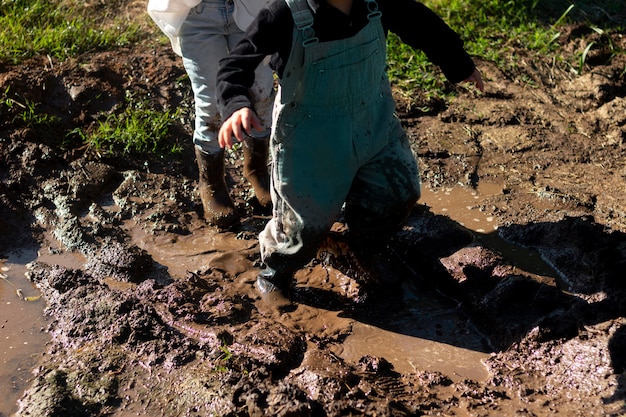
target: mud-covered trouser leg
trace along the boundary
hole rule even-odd
[[[266,265],[278,270],[296,270],[311,259],[333,223],[340,215],[344,202],[346,202],[346,216],[350,229],[369,238],[393,233],[403,222],[420,195],[420,185],[417,163],[410,149],[406,135],[396,118],[389,119],[387,112],[375,110],[379,107],[375,104],[348,118],[327,116],[308,123],[309,118],[291,114],[298,120],[298,137],[293,136],[294,132],[281,131],[288,143],[281,143],[279,138],[274,140],[272,148],[274,164],[272,174],[274,215],[260,236],[261,256]],[[286,129],[297,124],[285,121]],[[337,138],[355,138],[346,140]]]
[[[394,117],[392,124],[389,143],[376,157],[360,168],[354,180],[346,201],[344,215],[350,231],[351,240],[365,244],[372,242],[382,242],[398,230],[403,224],[421,195],[420,182],[418,167],[409,145],[408,139],[399,121]]]
[[[220,151],[217,139],[221,121],[217,107],[216,86],[216,77],[219,60],[226,55],[243,36],[243,32],[236,26],[232,16],[234,8],[233,2],[225,0],[203,0],[200,4],[191,10],[181,29],[180,40],[184,66],[189,76],[194,94],[195,114],[195,126],[193,136],[194,144],[206,153],[212,154]],[[271,126],[271,121],[273,102],[273,73],[267,65],[261,65],[257,70],[255,83],[250,91],[255,104],[255,110],[268,130]]]
[[[395,129],[399,134],[391,136],[399,139],[391,142],[384,152],[360,170],[354,181],[345,205],[344,217],[349,227],[348,240],[352,258],[361,279],[365,279],[367,283],[381,289],[386,289],[400,280],[402,274],[393,268],[393,251],[389,252],[390,237],[401,227],[420,196],[420,186],[416,166],[409,157],[411,153],[405,136],[401,134],[402,128],[397,122]],[[398,189],[405,192],[398,194]]]

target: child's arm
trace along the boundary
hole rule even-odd
[[[379,0],[384,25],[389,31],[398,35],[402,42],[415,49],[423,51],[431,62],[438,66],[450,82],[457,83],[467,79],[473,83],[475,67],[473,60],[465,50],[463,41],[456,32],[451,29],[436,13],[420,2],[415,0]]]
[[[262,131],[261,123],[255,112],[249,90],[253,83],[255,69],[266,56],[270,55],[288,56],[291,46],[291,35],[293,31],[293,19],[286,3],[277,1],[266,9],[261,10],[246,32],[246,36],[233,49],[229,55],[220,61],[217,77],[217,102],[220,113],[224,121],[218,136],[218,141],[221,147],[231,147],[236,139],[241,141],[254,130]],[[279,13],[282,6],[283,12]]]

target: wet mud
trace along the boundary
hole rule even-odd
[[[54,137],[54,129],[33,128],[16,123],[9,108],[0,118],[0,246],[6,280],[0,280],[2,301],[42,307],[45,350],[32,360],[30,377],[9,395],[15,400],[1,406],[0,415],[35,416],[225,415],[240,416],[444,415],[449,416],[620,416],[626,413],[626,84],[623,55],[607,63],[599,61],[581,76],[521,60],[516,79],[480,62],[488,87],[484,96],[460,87],[456,98],[439,113],[422,113],[399,97],[398,110],[420,164],[425,191],[402,230],[376,248],[369,260],[358,259],[348,245],[340,218],[313,260],[296,274],[292,308],[278,310],[264,303],[252,286],[259,267],[257,235],[269,217],[257,209],[241,174],[241,153],[229,153],[228,182],[242,216],[241,224],[225,232],[206,225],[202,220],[191,146],[178,161],[99,157],[87,149],[67,151]],[[89,125],[96,112],[115,109],[128,90],[146,94],[163,106],[190,106],[181,64],[166,46],[92,54],[62,63],[38,58],[19,66],[2,66],[0,88],[38,103],[65,126]],[[39,300],[22,300],[5,281],[25,288]],[[11,254],[29,248],[34,255],[22,263]],[[517,83],[524,76],[534,79],[534,86]],[[626,48],[623,37],[613,41]],[[469,216],[452,212],[458,207]]]

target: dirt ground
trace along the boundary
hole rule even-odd
[[[78,255],[85,261],[77,269],[41,261],[30,263],[28,276],[42,292],[50,322],[48,350],[34,370],[32,383],[17,404],[17,416],[248,416],[436,415],[441,416],[626,416],[626,55],[609,60],[602,50],[592,51],[582,76],[516,49],[518,67],[504,74],[488,62],[478,62],[487,84],[485,95],[460,87],[452,103],[423,114],[419,94],[411,104],[399,97],[398,112],[410,136],[425,186],[435,190],[496,186],[498,191],[481,199],[477,209],[498,227],[494,232],[476,232],[419,202],[403,230],[375,254],[371,265],[356,261],[345,241],[340,219],[316,259],[296,274],[295,306],[282,312],[266,307],[252,287],[259,264],[257,235],[269,217],[257,209],[241,174],[241,153],[229,154],[228,181],[243,217],[240,225],[222,232],[203,224],[197,191],[197,178],[190,143],[181,158],[173,160],[100,157],[87,149],[64,150],[58,132],[94,125],[98,113],[116,110],[128,95],[145,96],[165,109],[192,105],[181,61],[164,45],[86,54],[64,62],[39,57],[20,65],[0,65],[0,90],[40,104],[39,110],[61,119],[47,129],[33,129],[14,119],[15,109],[1,108],[0,136],[0,259],[19,247],[37,246],[41,252]],[[411,337],[418,319],[424,324],[420,337],[482,355],[483,377],[458,377],[443,364],[402,369],[393,366],[393,358],[367,354],[346,360],[345,347],[360,323]],[[551,271],[538,273],[502,249],[504,244],[537,253]],[[575,50],[598,35],[572,25],[562,36],[563,47]],[[434,305],[435,315],[413,310],[420,296]],[[396,281],[377,286],[370,281],[375,271]],[[626,50],[626,37],[613,35],[613,46]],[[190,119],[185,118],[181,135],[190,135]],[[455,316],[453,322],[438,319],[443,313]]]

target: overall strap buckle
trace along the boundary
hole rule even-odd
[[[375,17],[379,17],[383,14],[379,11],[378,4],[375,0],[365,0],[368,11],[368,15],[367,16],[368,20],[369,20]]]
[[[315,32],[313,28],[314,19],[313,14],[306,0],[285,0],[291,11],[296,28],[300,32],[303,39],[302,44],[303,47],[318,43],[319,39],[315,36]]]

